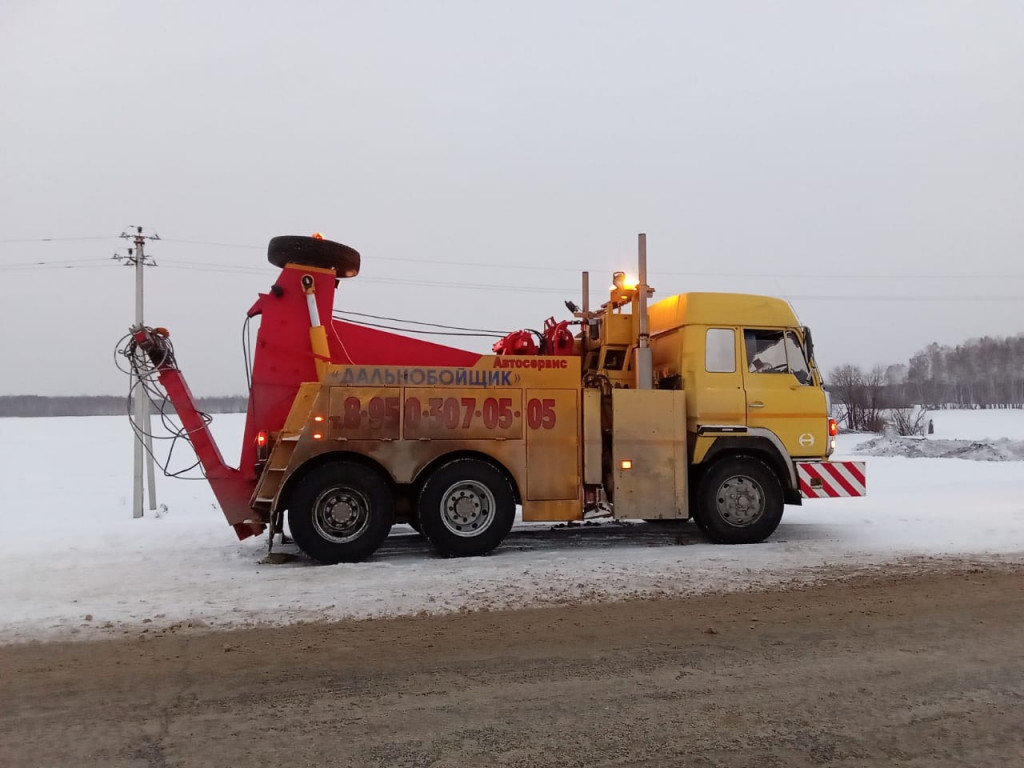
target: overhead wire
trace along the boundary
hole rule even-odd
[[[578,287],[529,286],[486,283],[471,283],[452,281],[423,280],[410,278],[361,277],[359,282],[393,285],[423,286],[440,289],[469,290],[490,290],[502,292],[519,292],[570,295],[578,292]],[[963,295],[927,295],[879,296],[864,294],[837,295],[833,294],[788,294],[787,299],[803,301],[895,301],[918,302],[948,301],[953,302],[1024,301],[1024,295],[991,295],[987,294]],[[169,269],[196,269],[202,271],[228,273],[265,274],[266,270],[261,268],[226,265],[198,264],[193,267],[178,266],[164,259],[163,267]],[[731,275],[735,277],[749,277],[749,275]]]
[[[1024,274],[896,274],[781,273],[765,272],[710,272],[665,270],[656,272],[654,276],[716,277],[786,280],[843,279],[985,280],[1024,280]],[[786,292],[788,300],[807,302],[954,302],[961,303],[1022,301],[1024,296],[982,294],[960,295],[920,295],[882,296],[863,294],[793,294]],[[361,282],[388,285],[422,286],[445,290],[484,290],[521,293],[568,294],[577,292],[578,288],[558,287],[546,285],[511,285],[480,282],[443,281],[424,279],[363,276]],[[161,266],[166,269],[231,274],[266,274],[265,267],[190,260],[180,260],[164,256]],[[573,268],[516,264],[500,265],[462,261],[386,256],[376,256],[376,260],[482,268],[556,272],[576,272]],[[87,258],[82,259],[44,260],[0,265],[0,270],[11,271],[43,269],[88,269],[115,264],[108,258]],[[262,250],[263,246],[229,242],[171,238],[162,238],[161,243],[170,243],[253,250]],[[64,242],[118,239],[112,236],[90,236],[83,237],[12,238],[0,240],[0,243]]]
[[[96,259],[64,260],[27,262],[12,264],[0,264],[0,270],[13,271],[39,269],[61,269],[84,268],[95,268],[109,266],[121,266],[109,258],[100,258]]]
[[[869,279],[958,280],[988,279],[999,280],[1024,280],[1024,273],[864,273],[799,272],[791,273],[729,271],[657,270],[657,275],[689,277],[705,277],[805,279]],[[470,261],[375,255],[374,261],[395,261],[407,263],[458,266],[483,269],[505,269],[531,271],[580,273],[580,269],[573,267],[560,267],[547,265],[482,263]],[[167,243],[250,250],[264,250],[266,246],[252,244],[177,238],[161,238],[160,243]],[[120,236],[99,235],[79,237],[56,237],[0,239],[0,244],[18,244],[48,242],[67,242],[97,240],[118,240]],[[212,264],[208,262],[196,262],[180,260],[176,263],[251,271],[259,269],[242,265]]]
[[[338,310],[333,313],[336,318],[342,315],[349,315],[393,322],[412,324],[445,329],[507,335],[508,331],[502,331],[455,326],[416,320],[410,320],[386,316],[382,316],[366,313],[357,312],[349,310]]]
[[[267,246],[262,246],[247,244],[243,244],[219,242],[186,239],[170,238],[161,238],[161,243],[175,243],[182,244],[201,245],[215,247],[223,247],[241,249],[247,249],[262,250]]]
[[[98,240],[116,240],[120,236],[108,235],[101,235],[97,236],[73,237],[55,237],[33,238],[20,238],[0,239],[0,244],[22,244],[42,242],[68,242]]]
[[[865,294],[792,294],[785,292],[788,300],[810,302],[830,301],[835,302],[941,302],[962,303],[1024,301],[1024,295],[1017,294],[1007,295],[982,294],[960,295],[919,295],[881,296]],[[500,292],[549,294],[554,295],[573,295],[578,292],[578,287],[535,286],[426,280],[407,278],[365,277],[360,278],[361,283],[410,286],[422,286],[442,290],[484,290]],[[0,264],[0,271],[91,269],[124,266],[106,258],[71,261],[34,262],[5,265]],[[225,274],[265,275],[268,271],[264,268],[208,263],[194,263],[170,262],[164,257],[159,265],[162,269]],[[1004,279],[1024,279],[1024,276],[972,276],[977,278]],[[966,276],[945,276],[944,279],[962,279]],[[730,275],[734,277],[753,277],[753,275]],[[766,273],[763,277],[775,277]]]
[[[950,279],[1024,279],[1024,273],[983,274],[947,273],[943,274],[911,273],[811,273],[804,271],[795,273],[694,271],[658,270],[658,275],[690,277],[733,277],[800,279]],[[374,261],[395,261],[411,263],[456,266],[486,269],[504,269],[532,271],[580,273],[581,269],[574,267],[558,267],[547,265],[482,263],[478,262],[410,257],[374,255]],[[247,244],[163,238],[162,242],[178,243],[255,250],[263,250],[265,246]]]
[[[494,333],[466,332],[442,331],[432,331],[413,328],[407,328],[363,321],[351,321],[353,324],[362,326],[415,334],[441,336],[476,337],[495,338],[501,338],[504,334]]]

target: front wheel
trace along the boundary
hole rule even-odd
[[[777,529],[783,513],[784,499],[781,485],[775,473],[763,462],[753,457],[721,458],[710,467],[700,481],[695,519],[702,531],[714,542],[728,544],[743,544],[763,542]]]
[[[361,561],[372,555],[388,535],[394,519],[394,495],[388,482],[377,472],[359,464],[347,461],[337,461],[314,468],[299,481],[291,495],[288,511],[288,521],[293,538],[301,549],[312,558],[326,564]]]
[[[491,551],[501,543],[512,527],[515,513],[515,497],[508,479],[498,468],[487,462],[475,459],[456,459],[436,469],[423,485],[418,504],[419,520],[423,533],[441,554],[455,557],[481,555]]]

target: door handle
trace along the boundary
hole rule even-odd
[[[749,402],[749,407],[754,408],[764,408],[765,404],[761,401],[755,401],[750,403]]]

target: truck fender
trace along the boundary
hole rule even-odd
[[[426,479],[436,468],[456,459],[473,459],[489,463],[504,474],[508,480],[511,487],[517,504],[522,504],[522,498],[518,482],[512,473],[500,462],[485,453],[474,451],[460,450],[440,455],[431,461],[417,472],[413,481],[413,485],[417,490],[421,487]]]
[[[364,466],[369,471],[374,471],[387,481],[390,485],[394,486],[394,481],[390,473],[378,463],[364,455],[343,451],[336,451],[316,455],[297,467],[286,477],[278,494],[271,511],[274,515],[288,508],[290,495],[294,487],[303,476],[316,467],[336,461],[344,460]]]
[[[743,437],[735,435],[716,437],[702,458],[699,468],[707,466],[725,455],[748,455],[761,459],[776,473],[784,492],[785,504],[801,505],[802,499],[799,490],[794,463],[779,438],[771,431],[759,428],[750,428]]]

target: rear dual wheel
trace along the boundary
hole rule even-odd
[[[357,463],[348,461],[335,461],[314,468],[299,480],[291,495],[288,510],[289,528],[296,543],[309,557],[326,564],[361,561],[371,556],[388,535],[394,519],[394,493],[389,483],[379,472]]]
[[[494,465],[482,460],[466,458],[452,460],[434,470],[423,485],[418,502],[419,522],[423,533],[437,550],[446,556],[457,557],[481,555],[491,551],[501,543],[511,529],[515,514],[515,496],[510,482],[504,473]]]

